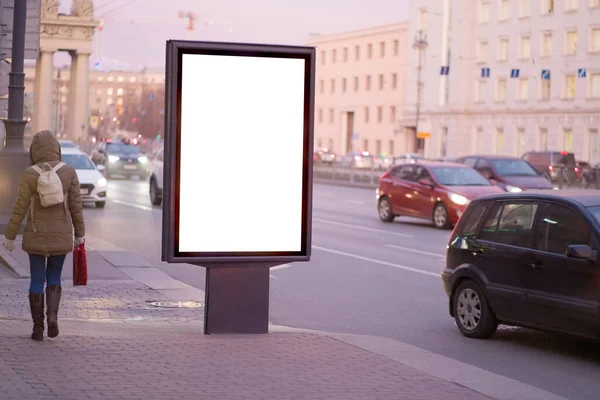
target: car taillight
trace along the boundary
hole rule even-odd
[[[562,156],[567,155],[568,155],[568,152],[564,151],[563,151],[559,153],[561,154],[559,155],[564,155]]]
[[[554,170],[554,167],[552,166],[547,167],[550,169],[548,170],[552,170],[550,171]]]
[[[580,170],[580,169],[576,167],[575,170],[575,172],[579,172]]]

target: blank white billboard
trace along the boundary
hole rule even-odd
[[[178,251],[182,253],[298,252],[302,250],[304,124],[305,120],[305,59],[196,54],[183,54],[181,60],[181,92],[179,182],[179,212]]]

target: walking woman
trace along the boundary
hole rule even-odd
[[[23,236],[22,249],[29,254],[31,279],[29,293],[29,301],[33,324],[32,340],[42,341],[44,334],[44,284],[47,283],[46,292],[48,337],[56,337],[59,333],[57,317],[61,295],[61,274],[66,255],[84,241],[85,230],[79,181],[76,172],[72,166],[62,163],[61,151],[59,143],[51,132],[46,130],[38,133],[34,136],[30,150],[31,165],[21,175],[17,199],[8,225],[6,229],[3,245],[9,252],[15,249],[14,243],[24,217],[29,214]]]

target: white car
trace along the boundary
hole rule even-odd
[[[96,207],[101,208],[105,208],[108,184],[106,179],[101,172],[104,167],[95,165],[92,161],[89,156],[78,149],[74,148],[61,148],[62,157],[62,161],[72,166],[76,171],[80,184],[81,196],[83,203],[95,203]]]
[[[163,175],[164,153],[164,149],[161,149],[156,155],[152,162],[151,170],[152,169],[149,185],[150,199],[152,204],[157,206],[161,205],[162,201],[163,191]]]

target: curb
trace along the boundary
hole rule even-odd
[[[533,386],[436,353],[389,338],[374,336],[335,333],[276,325],[270,325],[268,329],[272,332],[305,333],[326,336],[344,343],[381,356],[429,375],[434,376],[445,381],[466,387],[496,400],[568,400],[563,397]]]

